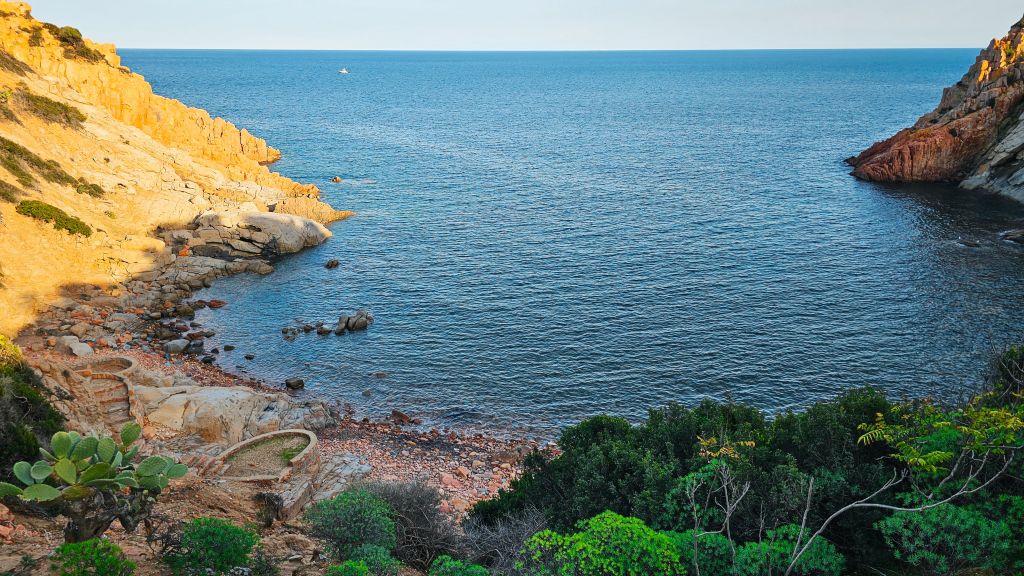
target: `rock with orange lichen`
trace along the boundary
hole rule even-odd
[[[1024,202],[1024,80],[1024,18],[1003,38],[994,40],[979,55],[975,63],[958,83],[946,89],[937,108],[920,118],[913,127],[905,129],[848,160],[856,177],[879,182],[955,182],[968,189],[981,189],[1000,193]]]

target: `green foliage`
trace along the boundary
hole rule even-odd
[[[787,525],[774,530],[767,531],[767,536],[763,541],[748,542],[737,550],[734,572],[737,576],[762,576],[766,574],[783,574],[792,561],[796,542],[801,529],[794,525]],[[832,543],[822,538],[817,538],[806,552],[800,557],[791,574],[801,576],[839,576],[843,570],[845,560]]]
[[[0,50],[0,69],[13,73],[22,77],[33,70],[26,64],[14,57],[6,51]]]
[[[180,551],[166,559],[176,574],[189,576],[198,575],[225,575],[234,568],[247,566],[250,561],[250,556],[259,539],[256,533],[223,520],[214,518],[196,518],[188,523],[182,531]]]
[[[428,572],[428,576],[488,576],[489,572],[482,566],[477,565],[454,559],[448,556],[443,555],[435,559]]]
[[[37,174],[47,181],[68,186],[75,186],[80,182],[66,172],[56,161],[45,160],[19,144],[0,136],[0,166],[6,169],[18,180],[19,184],[26,187],[33,185],[35,181],[31,171]]]
[[[44,36],[43,38],[42,28],[35,28],[30,32],[29,43],[28,41],[29,46],[35,47],[42,46],[44,42]]]
[[[83,41],[83,36],[79,30],[70,26],[60,27],[57,33],[57,37],[60,42],[72,44]]]
[[[692,529],[682,533],[674,532],[663,533],[673,542],[679,553],[681,561],[690,574],[730,575],[733,568],[733,553],[732,544],[728,538],[718,533],[698,533]]]
[[[338,559],[342,560],[350,558],[355,549],[366,544],[376,545],[390,551],[396,547],[396,538],[395,513],[387,503],[367,490],[362,488],[344,491],[334,498],[317,502],[306,511],[305,518],[310,525],[312,533],[325,541]]]
[[[989,568],[1002,572],[1011,570],[1009,556],[1013,542],[1013,535],[1008,525],[1004,522],[990,520],[978,511],[949,504],[944,504],[921,512],[898,512],[876,523],[886,542],[897,558],[930,574],[950,574],[965,568]]]
[[[64,543],[54,551],[50,570],[59,576],[130,576],[134,574],[135,564],[126,559],[120,547],[110,541],[98,538],[76,543]]]
[[[87,119],[84,113],[72,106],[56,101],[45,96],[35,94],[25,90],[18,90],[17,94],[18,100],[28,112],[46,121],[63,124],[73,127],[77,127]]]
[[[60,413],[52,407],[44,394],[44,389],[33,372],[25,365],[20,350],[8,339],[0,334],[0,436],[3,440],[0,444],[0,481],[15,481],[11,470],[15,462],[36,457],[39,453],[40,439],[48,437],[62,428],[64,420]]]
[[[87,46],[80,31],[73,27],[67,26],[54,30],[55,27],[51,25],[47,27],[54,35],[61,44],[65,47],[64,54],[66,58],[81,58],[87,60],[96,62],[104,59],[103,55],[98,51]]]
[[[623,517],[613,512],[605,512],[581,523],[576,534],[566,535],[548,530],[536,534],[525,543],[525,555],[524,566],[531,574],[559,576],[676,576],[687,573],[679,561],[676,547],[668,537],[651,529],[638,519]]]
[[[365,544],[354,549],[351,555],[351,560],[360,561],[366,564],[370,572],[374,576],[398,576],[401,567],[401,563],[393,557],[389,551],[383,547],[371,544]]]
[[[72,234],[78,234],[88,237],[92,235],[92,229],[82,221],[51,205],[40,201],[32,200],[24,200],[17,205],[16,211],[20,214],[32,217],[45,222],[52,222],[55,229],[60,230],[66,230]]]
[[[324,576],[372,576],[368,566],[362,561],[347,560],[341,564],[329,567]]]
[[[61,431],[54,433],[50,441],[50,451],[38,450],[43,458],[33,464],[20,460],[12,468],[13,474],[22,487],[0,481],[0,497],[13,496],[32,502],[55,502],[61,506],[60,511],[70,519],[65,532],[66,541],[77,542],[100,536],[116,518],[128,532],[134,529],[138,523],[148,517],[157,495],[168,486],[168,481],[186,475],[188,468],[164,456],[150,456],[137,465],[133,463],[139,448],[131,445],[141,436],[141,427],[135,423],[128,423],[123,427],[118,439]]]
[[[21,194],[21,190],[15,186],[6,182],[7,181],[0,180],[0,201],[5,201],[11,203],[17,202]]]

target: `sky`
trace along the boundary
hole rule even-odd
[[[222,48],[378,50],[625,50],[823,48],[984,47],[992,37],[1000,36],[1024,14],[1024,4],[1019,0],[986,0],[975,10],[960,0],[284,0],[34,0],[32,13],[41,20],[78,27],[88,37],[99,42],[112,42],[123,48]]]

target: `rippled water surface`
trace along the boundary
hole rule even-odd
[[[351,402],[363,413],[376,415],[397,407],[435,423],[551,431],[597,412],[639,417],[652,405],[726,395],[774,410],[801,405],[851,386],[875,383],[897,394],[957,394],[980,381],[992,350],[1023,335],[1024,253],[996,237],[1024,217],[1017,205],[937,187],[895,188],[857,182],[841,161],[935,106],[943,87],[956,81],[974,59],[974,50],[920,51],[719,52],[566,54],[125,51],[125,63],[148,78],[158,91],[240,123],[284,151],[275,169],[297,180],[316,183],[334,206],[356,210],[359,217],[332,225],[335,236],[324,245],[284,260],[270,277],[244,276],[223,280],[205,294],[231,303],[199,318],[219,334],[211,345],[236,344],[219,362],[274,381],[304,375],[309,393]],[[378,321],[368,332],[344,337],[307,335],[285,343],[279,329],[299,321],[330,320],[360,308],[372,310]],[[957,244],[958,237],[979,239],[978,249]],[[331,257],[343,262],[338,270],[323,269]]]

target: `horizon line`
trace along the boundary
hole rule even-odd
[[[909,47],[810,47],[736,48],[651,48],[593,49],[455,49],[444,48],[434,49],[414,48],[410,49],[358,48],[288,48],[182,47],[150,47],[116,46],[116,50],[165,50],[188,51],[239,51],[262,52],[270,51],[289,52],[399,52],[444,53],[604,53],[675,52],[757,52],[780,51],[872,51],[897,50],[985,50],[985,46]]]

